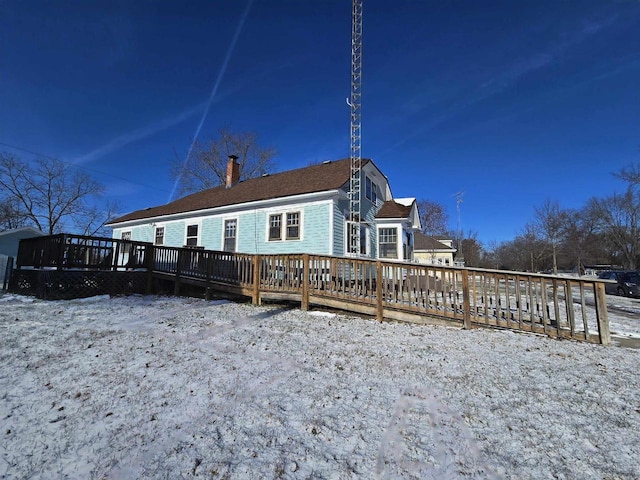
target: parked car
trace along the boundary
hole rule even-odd
[[[605,283],[605,289],[606,293],[615,294],[630,297],[640,297],[640,272],[636,271],[605,271],[600,274],[598,278],[602,279],[615,281],[617,283],[609,282]]]

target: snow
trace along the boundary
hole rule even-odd
[[[640,350],[549,339],[543,336],[485,329],[470,330],[389,322],[317,311],[307,312],[275,305],[261,306],[185,298],[137,296],[49,302],[7,294],[0,297],[0,478],[34,479],[223,478],[402,478],[423,479],[484,478],[640,479]],[[625,308],[610,310],[611,330],[626,338],[640,337],[638,302],[615,298],[609,299]]]

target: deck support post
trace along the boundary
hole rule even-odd
[[[471,312],[470,295],[469,274],[468,270],[465,269],[461,271],[462,277],[463,299],[463,325],[465,329],[471,329]]]
[[[147,273],[146,288],[146,294],[148,295],[152,293],[153,285],[153,269],[154,263],[155,249],[153,245],[146,245],[145,248],[145,261]]]
[[[211,280],[213,265],[213,259],[211,254],[206,254],[206,277],[205,296],[205,300],[209,301],[211,298]]]
[[[302,257],[303,264],[302,275],[302,289],[301,310],[305,311],[309,310],[309,278],[310,280],[309,267],[310,258],[309,254],[303,254]]]
[[[376,317],[379,322],[383,322],[383,270],[381,261],[376,261]]]
[[[180,287],[180,282],[181,272],[183,260],[183,253],[186,251],[183,249],[178,250],[176,269],[174,288],[174,295],[179,297]]]
[[[600,343],[603,345],[611,345],[611,340],[607,310],[605,287],[603,282],[596,282],[594,286],[595,290],[595,295],[596,311]]]
[[[257,254],[252,257],[253,267],[253,273],[252,280],[253,284],[252,299],[252,304],[257,305],[261,305],[260,296],[260,277],[261,279],[260,270],[261,261],[260,259],[260,255]]]

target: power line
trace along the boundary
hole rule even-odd
[[[129,179],[81,165],[78,165],[66,160],[37,152],[21,147],[3,142],[0,141],[0,145],[16,150],[34,155],[40,157],[60,161],[74,168],[89,171],[110,177],[136,185],[151,189],[157,190],[165,193],[169,190],[153,186],[134,181]]]

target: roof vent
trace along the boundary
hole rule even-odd
[[[331,160],[326,160],[321,163],[323,164],[327,164],[331,163]]]
[[[269,176],[269,173],[266,173],[262,174],[262,177],[266,177]]]

